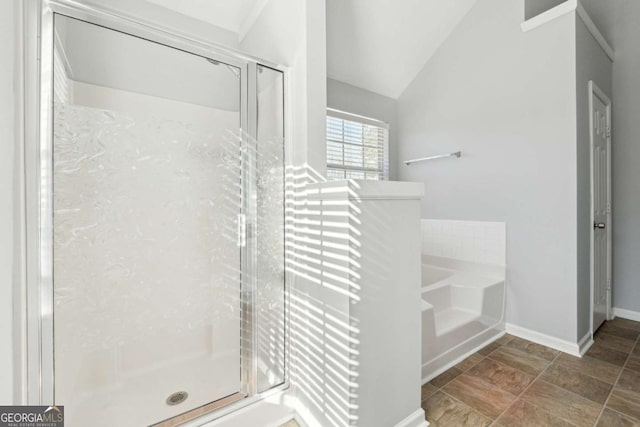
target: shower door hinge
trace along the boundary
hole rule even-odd
[[[242,214],[238,214],[237,223],[237,243],[238,247],[246,247],[246,235],[247,231],[246,222],[246,215]]]

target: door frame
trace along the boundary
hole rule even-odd
[[[612,301],[612,211],[611,179],[612,175],[611,164],[612,145],[611,130],[612,124],[611,119],[612,103],[609,97],[597,86],[593,80],[590,80],[588,84],[589,114],[589,133],[590,167],[589,171],[590,179],[590,291],[590,327],[592,338],[595,331],[593,322],[595,285],[594,274],[594,230],[593,225],[595,221],[594,214],[594,158],[593,154],[594,144],[594,119],[593,115],[594,97],[598,98],[606,105],[607,135],[607,141],[606,145],[607,153],[607,222],[605,230],[607,234],[607,286],[606,319],[609,320],[613,318]]]
[[[249,136],[246,143],[255,144],[256,127],[252,122],[256,117],[256,78],[258,66],[265,66],[283,73],[284,107],[284,168],[291,162],[291,139],[287,137],[291,132],[291,87],[289,67],[248,55],[155,23],[97,6],[79,3],[73,0],[25,0],[19,5],[18,55],[22,71],[20,104],[23,108],[19,119],[24,145],[20,155],[21,227],[21,280],[17,286],[16,311],[14,318],[19,327],[15,342],[14,358],[16,365],[15,383],[16,403],[28,405],[52,404],[54,398],[53,299],[51,220],[52,184],[51,180],[52,114],[51,90],[52,86],[52,69],[48,61],[52,56],[54,43],[53,18],[56,13],[142,38],[196,55],[219,60],[241,69],[241,128]],[[285,377],[283,383],[261,393],[255,388],[257,343],[253,340],[251,345],[241,350],[243,372],[240,385],[248,397],[201,416],[196,423],[208,422],[268,397],[289,387],[289,290],[293,277],[286,272],[284,289],[285,321]],[[251,327],[243,331],[243,340],[256,334],[255,286],[257,275],[246,270],[242,282],[242,287],[250,290],[241,307],[244,317],[251,319]],[[247,262],[249,253],[255,246],[254,233],[249,233],[245,247],[241,249],[242,268],[247,270],[255,267]],[[252,187],[243,189],[249,195]],[[255,218],[248,218],[251,224],[255,224]]]

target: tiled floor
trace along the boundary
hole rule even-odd
[[[604,324],[596,334],[594,344],[583,358],[574,357],[525,340],[507,335],[486,347],[422,387],[422,406],[432,427],[482,426],[533,426],[537,427],[554,426],[587,426],[610,427],[640,426],[640,323],[621,319],[616,319]]]

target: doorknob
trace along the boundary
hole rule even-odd
[[[604,223],[594,223],[594,229],[604,229],[606,228],[606,224]]]

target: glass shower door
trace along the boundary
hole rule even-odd
[[[256,98],[257,124],[255,156],[256,184],[256,273],[257,277],[256,290],[256,349],[255,353],[257,361],[256,378],[256,386],[259,393],[284,382],[285,378],[285,293],[284,208],[285,201],[284,172],[284,77],[281,71],[258,65],[256,76]]]
[[[238,228],[242,226],[243,204],[241,150],[241,77],[244,69],[227,61],[217,61],[65,16],[54,15],[52,197],[55,403],[65,405],[68,426],[136,426],[153,424],[222,399],[232,400],[246,396],[242,384],[241,342],[243,314],[241,256]]]

